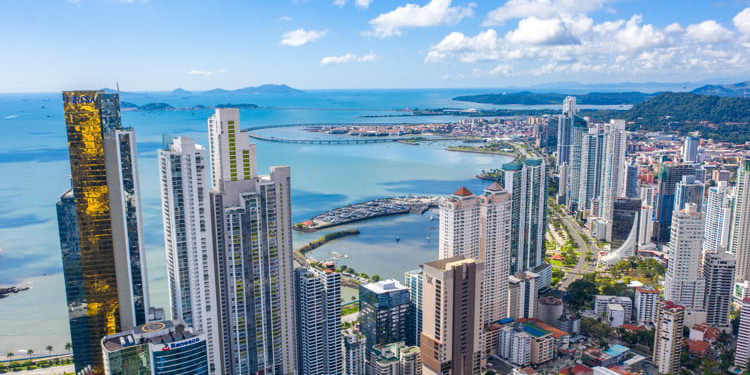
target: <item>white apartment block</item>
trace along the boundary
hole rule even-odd
[[[734,287],[733,279],[736,266],[735,258],[732,254],[724,252],[717,253],[704,253],[704,257],[702,265],[702,274],[704,278],[706,287],[705,296],[704,309],[707,313],[706,318],[706,323],[718,327],[729,327],[729,314],[732,301],[733,285]]]
[[[365,364],[366,342],[365,336],[359,333],[347,333],[343,335],[343,350],[344,374],[349,375],[365,375]]]
[[[685,307],[674,304],[670,301],[661,301],[659,307],[659,316],[657,320],[653,356],[653,360],[657,367],[660,374],[677,374],[680,370],[680,359],[683,343],[683,337],[684,317]]]
[[[746,157],[741,162],[738,172],[735,195],[733,223],[731,229],[730,248],[730,252],[735,255],[737,262],[737,267],[735,273],[735,282],[741,282],[750,278],[750,157]]]
[[[635,318],[638,324],[655,323],[658,317],[657,313],[658,311],[658,304],[660,300],[660,292],[649,286],[644,286],[642,287],[637,287],[635,293],[635,300],[634,304]]]
[[[728,249],[731,230],[733,207],[732,208],[733,196],[730,189],[727,185],[727,181],[719,181],[717,185],[708,189],[708,194],[705,211],[705,239],[703,243],[703,251],[711,253],[722,252]]]
[[[190,138],[178,137],[173,139],[167,148],[159,151],[161,197],[166,258],[172,319],[181,321],[197,332],[205,333],[207,338],[207,346],[212,374],[222,374],[218,310],[215,273],[215,255],[212,244],[212,225],[209,214],[209,194],[211,182],[208,175],[208,153],[202,146],[195,144]]]
[[[703,310],[704,306],[705,281],[701,274],[702,247],[704,227],[703,219],[695,204],[687,203],[685,208],[674,213],[672,220],[670,241],[668,245],[670,255],[665,280],[665,299],[683,306],[689,310]]]
[[[607,305],[612,304],[617,304],[621,305],[623,309],[624,317],[625,321],[630,321],[632,314],[633,304],[632,300],[628,297],[615,296],[603,295],[596,295],[595,298],[595,313],[600,316],[607,315]]]
[[[750,358],[750,298],[747,298],[742,301],[741,309],[740,324],[735,354],[735,366],[747,369],[747,365]]]
[[[625,155],[626,151],[627,136],[624,120],[612,120],[609,124],[604,124],[604,152],[602,156],[603,162],[602,166],[601,189],[600,198],[601,204],[598,216],[602,222],[606,225],[606,234],[604,239],[611,241],[614,210],[614,198],[624,196],[626,185],[625,181],[626,165]]]

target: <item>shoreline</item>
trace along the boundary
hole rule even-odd
[[[448,151],[459,152],[469,153],[486,154],[517,157],[518,156],[518,152],[495,151],[490,151],[474,150],[462,149],[455,147],[448,147],[444,149]]]

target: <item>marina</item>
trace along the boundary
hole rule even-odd
[[[365,202],[353,204],[327,211],[310,219],[294,225],[293,229],[304,232],[313,232],[322,229],[385,216],[414,213],[423,214],[431,208],[437,208],[442,198],[434,196],[414,196],[407,196],[375,199]],[[400,241],[399,237],[396,242]]]

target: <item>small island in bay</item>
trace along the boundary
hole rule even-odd
[[[16,294],[23,291],[30,289],[30,287],[28,286],[12,286],[8,287],[0,287],[0,299],[6,298],[12,294]]]

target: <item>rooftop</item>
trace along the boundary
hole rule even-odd
[[[452,195],[462,197],[468,197],[473,195],[473,194],[469,189],[464,186],[462,186]]]
[[[404,290],[408,290],[408,288],[401,284],[398,280],[392,279],[384,280],[367,284],[362,286],[363,287],[375,293],[379,294],[388,292]]]
[[[631,349],[627,347],[622,345],[617,344],[609,347],[604,353],[613,357],[616,357],[625,353]]]
[[[184,340],[196,336],[181,323],[169,321],[154,321],[138,326],[129,331],[107,336],[102,339],[102,343],[106,350],[111,351],[116,351],[126,347],[145,344],[149,343],[154,344],[167,344],[172,342]]]

